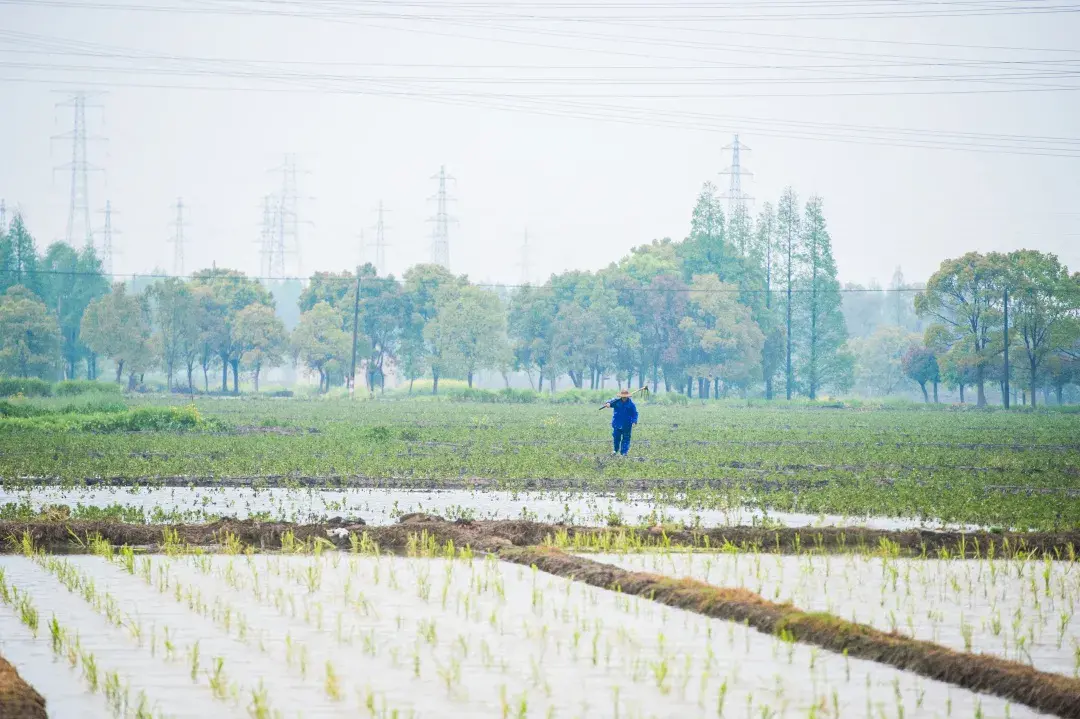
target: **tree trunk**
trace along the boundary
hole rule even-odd
[[[977,407],[984,407],[986,404],[985,392],[984,369],[980,364],[976,369]]]
[[[1029,359],[1029,370],[1031,397],[1031,404],[1032,408],[1035,408],[1037,403],[1036,396],[1036,389],[1037,385],[1036,378],[1037,362],[1033,359]]]
[[[543,393],[544,371],[543,367],[540,367],[539,370],[538,382],[537,387],[537,391]]]
[[[413,392],[414,383],[415,379],[410,377],[409,386],[409,390],[408,392],[410,396]]]
[[[234,359],[229,362],[232,366],[233,374],[233,395],[238,394],[238,371],[239,359]]]
[[[173,388],[174,360],[170,358],[167,362],[167,368],[166,366],[167,376],[167,391],[171,392]]]
[[[938,394],[938,381],[934,379],[933,384],[933,394],[934,402],[936,405],[939,401]]]
[[[469,389],[471,389],[473,385],[473,373],[470,369],[470,371],[467,371],[467,385]]]
[[[130,391],[134,391],[136,387],[136,382],[135,373],[133,372],[129,374],[128,389]]]
[[[259,382],[260,372],[261,368],[259,364],[256,364],[254,370],[254,390],[256,394],[259,392]]]
[[[1063,385],[1059,385],[1055,387],[1055,391],[1057,404],[1059,406],[1063,405]]]
[[[118,384],[122,382],[122,376],[124,361],[120,360],[117,364],[116,375],[116,381]]]
[[[209,390],[208,389],[208,368],[207,364],[202,366],[204,377],[204,392],[208,394]]]
[[[438,372],[433,372],[433,387],[432,394],[437,396],[438,392],[438,387],[439,377]]]
[[[965,395],[964,386],[962,382],[959,386],[959,390],[960,402],[961,404],[965,403]]]
[[[769,377],[765,379],[765,395],[767,400],[773,399],[773,394],[772,379],[773,378]]]
[[[926,387],[925,381],[919,382],[922,393],[924,397],[924,403],[929,403],[929,399]]]
[[[222,393],[228,393],[228,376],[229,362],[227,354],[221,354],[222,368]]]
[[[189,392],[193,392],[193,364],[188,362],[187,367],[187,384]]]
[[[721,381],[719,377],[714,378],[714,391],[713,395],[714,399],[720,399],[720,385]]]

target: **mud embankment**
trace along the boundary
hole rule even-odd
[[[21,678],[12,664],[0,656],[0,719],[47,719],[47,714],[45,708],[45,699],[32,687]]]
[[[22,537],[27,533],[35,546],[53,552],[76,552],[86,548],[91,537],[98,535],[113,544],[145,547],[152,550],[166,544],[166,532],[179,544],[204,547],[223,544],[227,535],[257,550],[280,550],[283,536],[290,532],[293,540],[308,542],[320,537],[342,548],[350,547],[349,535],[364,532],[383,549],[391,551],[405,550],[413,534],[425,531],[440,545],[452,540],[457,547],[468,545],[479,551],[494,551],[503,546],[529,546],[552,543],[567,549],[616,551],[637,548],[685,548],[768,552],[781,554],[872,552],[886,551],[892,555],[907,556],[979,558],[1029,556],[1074,559],[1080,554],[1080,531],[1050,533],[942,532],[926,530],[893,531],[856,528],[794,528],[726,527],[709,529],[653,528],[595,528],[519,520],[447,521],[429,515],[412,514],[389,526],[367,526],[360,518],[334,518],[325,523],[305,524],[226,519],[207,524],[150,525],[105,521],[64,520],[0,521],[0,553],[18,551]]]

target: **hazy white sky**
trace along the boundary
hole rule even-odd
[[[396,274],[430,256],[433,175],[442,164],[454,176],[451,268],[478,281],[518,282],[523,231],[530,229],[532,280],[569,268],[598,269],[652,238],[685,236],[695,196],[706,179],[725,187],[726,146],[736,131],[753,150],[743,162],[755,175],[743,184],[758,206],[792,184],[801,196],[823,195],[842,281],[887,281],[900,264],[909,280],[925,279],[943,258],[966,252],[1030,247],[1055,252],[1075,270],[1080,265],[1080,5],[1063,0],[756,0],[643,0],[496,2],[488,0],[163,0],[0,0],[0,198],[20,207],[41,246],[65,235],[70,175],[52,169],[70,159],[71,145],[49,137],[70,130],[71,112],[54,106],[66,90],[105,91],[86,114],[91,133],[110,138],[89,146],[90,161],[105,170],[91,177],[91,209],[113,204],[117,272],[172,271],[171,223],[177,196],[188,206],[186,271],[216,263],[258,274],[262,196],[279,190],[283,153],[295,153],[300,167],[302,257],[289,273],[352,267],[360,257],[359,232],[373,239],[374,208],[381,199],[387,207],[387,266]]]

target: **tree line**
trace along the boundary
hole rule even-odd
[[[822,200],[814,196],[802,204],[792,188],[753,217],[739,204],[726,216],[715,187],[706,182],[692,210],[689,233],[682,240],[657,239],[598,272],[570,271],[554,275],[541,285],[484,288],[435,265],[416,265],[399,278],[377,276],[371,264],[354,271],[314,273],[298,296],[299,318],[287,328],[273,293],[261,281],[234,270],[210,268],[186,278],[157,278],[136,292],[123,283],[109,284],[91,247],[79,251],[56,242],[41,257],[20,216],[0,232],[0,373],[19,377],[97,378],[100,359],[110,361],[115,380],[136,388],[147,372],[163,372],[170,389],[239,391],[241,374],[251,377],[257,392],[265,370],[290,364],[307,369],[323,391],[353,382],[354,352],[357,377],[371,392],[380,389],[391,371],[409,383],[429,377],[435,393],[443,378],[464,379],[471,387],[479,374],[524,375],[536,391],[553,391],[564,381],[577,388],[648,386],[704,399],[732,394],[815,398],[852,391],[883,396],[917,384],[928,402],[927,386],[976,387],[979,403],[985,403],[984,384],[1004,374],[1004,290],[1011,287],[1010,336],[1016,379],[1031,390],[1055,383],[1060,402],[1062,387],[1075,379],[1078,280],[1051,255],[1026,250],[1008,255],[970,255],[946,262],[918,293],[896,276],[888,294],[840,287]]]

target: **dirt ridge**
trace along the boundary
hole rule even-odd
[[[4,658],[0,656],[0,719],[47,719],[45,699],[19,675],[14,666]]]

